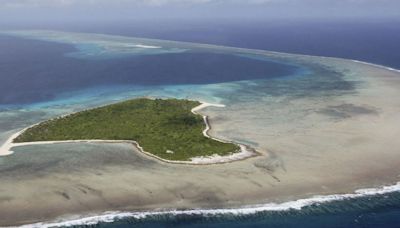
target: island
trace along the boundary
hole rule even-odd
[[[42,122],[26,129],[13,139],[13,143],[42,142],[71,141],[84,140],[133,141],[137,144],[138,148],[144,152],[154,155],[159,158],[174,161],[189,161],[193,158],[217,155],[224,156],[240,151],[240,146],[230,142],[225,142],[221,140],[216,140],[208,136],[204,130],[209,128],[206,116],[199,115],[193,110],[203,104],[197,101],[173,99],[160,99],[138,98],[79,112]]]
[[[398,71],[367,63],[334,58],[297,55],[208,45],[124,38],[105,35],[27,31],[20,50],[13,44],[9,51],[31,63],[30,56],[21,49],[34,47],[39,50],[59,50],[48,42],[55,41],[78,47],[96,46],[115,64],[132,68],[131,58],[145,58],[161,77],[164,72],[148,59],[149,55],[165,55],[159,63],[170,64],[168,54],[144,51],[139,54],[135,51],[128,59],[129,45],[143,44],[163,47],[159,50],[188,50],[185,54],[203,52],[236,55],[297,65],[299,69],[289,75],[271,79],[252,79],[236,81],[221,77],[225,82],[206,84],[178,83],[171,81],[161,85],[141,85],[132,79],[131,84],[108,84],[99,79],[99,87],[86,85],[64,93],[62,86],[41,85],[44,91],[57,91],[46,102],[6,105],[0,111],[0,226],[13,226],[24,225],[36,227],[68,226],[81,224],[93,225],[99,221],[127,219],[134,224],[152,219],[194,216],[215,216],[248,214],[289,213],[304,208],[307,213],[310,208],[326,208],[347,202],[365,205],[368,211],[371,205],[363,203],[372,197],[391,195],[399,189],[400,138],[400,99],[392,99],[400,96],[400,75]],[[65,71],[72,58],[85,68],[90,60],[94,73],[104,69],[112,81],[118,74],[105,66],[105,59],[92,57],[94,48],[80,50],[79,58],[65,56],[61,59],[55,58],[61,64],[53,69],[47,61],[54,55],[41,59],[44,69],[21,80],[5,72],[2,82],[10,80],[22,85],[21,90],[10,86],[8,95],[25,97],[24,84],[41,84],[35,78],[43,76],[43,82],[60,72],[71,77],[56,79],[75,83],[88,80],[84,73],[72,76],[76,69]],[[124,111],[124,106],[116,107],[112,103],[140,97],[137,101],[132,100],[144,114],[138,115],[131,109]],[[171,63],[172,73],[200,64],[193,59],[187,61]],[[22,64],[16,57],[15,74],[28,73],[35,64]],[[35,42],[25,47],[33,36],[45,40],[46,47]],[[256,149],[255,153],[243,153],[246,146]],[[222,72],[231,65],[226,62],[218,66]],[[165,97],[176,98],[180,100],[157,100]],[[198,145],[211,150],[195,150]],[[207,74],[208,70],[205,65],[201,73]],[[181,100],[183,96],[195,101]],[[155,124],[151,115],[157,116]],[[200,158],[209,163],[199,163]],[[151,77],[144,74],[137,78]],[[120,56],[114,57],[119,49]]]

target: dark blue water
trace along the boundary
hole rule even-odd
[[[79,27],[64,25],[63,29],[74,31],[86,31],[144,37],[217,44],[238,47],[261,49],[275,51],[322,56],[328,56],[361,60],[400,69],[400,18],[395,19],[343,19],[329,20],[325,19],[317,20],[240,20],[234,19],[204,20],[178,20],[152,21],[110,22],[99,25],[93,24],[89,27],[84,25]]]
[[[229,54],[225,54],[193,52],[153,55],[134,56],[121,58],[95,59],[78,59],[66,56],[65,54],[77,51],[69,45],[4,36],[0,36],[0,104],[20,104],[51,100],[59,93],[99,86],[122,85],[136,85],[140,86],[153,85],[207,84],[241,80],[275,78],[290,75],[296,71],[297,67],[291,65]]]
[[[159,22],[119,22],[75,26],[61,25],[30,27],[37,28],[63,29],[72,31],[95,32],[197,42],[296,53],[356,59],[389,66],[400,69],[400,31],[399,20],[372,21],[345,21],[340,21],[233,21],[205,22],[199,21],[173,22],[169,21]],[[34,41],[13,40],[4,42],[7,38],[1,37],[0,45],[0,75],[2,82],[0,86],[0,103],[27,103],[44,100],[52,99],[59,90],[70,90],[93,85],[93,79],[99,77],[95,83],[107,83],[111,82],[132,83],[124,72],[131,71],[130,66],[121,66],[119,61],[105,61],[104,65],[122,73],[120,78],[110,78],[111,72],[106,73],[95,71],[90,60],[79,63],[73,59],[66,61],[62,54],[73,50],[71,46]],[[126,219],[110,223],[101,223],[97,227],[400,227],[400,193],[387,194],[310,206],[299,211],[269,212],[238,216],[229,215],[209,216],[190,216],[186,215],[153,217],[145,219]],[[205,83],[244,79],[238,74],[229,75],[247,69],[233,68],[222,78],[215,78],[216,71],[210,70],[210,77],[200,78],[188,78],[183,74],[170,83]],[[281,76],[289,73],[274,64],[265,69],[256,61],[248,60],[247,66],[257,69],[250,77],[257,78],[266,76],[259,73],[265,70],[275,72],[274,76]],[[187,67],[186,73],[191,73],[191,67],[208,67],[209,56],[201,53],[190,54],[200,65]],[[233,66],[238,57],[211,55],[219,65]],[[153,80],[142,81],[143,84],[169,83],[157,77]],[[177,59],[166,60],[161,57],[160,61],[176,61],[185,66],[185,60],[175,56]],[[139,69],[150,74],[152,65]],[[16,90],[23,91],[23,95],[14,96],[12,92]],[[133,59],[128,60],[137,63],[142,63],[148,61]],[[28,64],[30,70],[26,71],[22,64]],[[66,69],[63,73],[55,72],[55,69]],[[89,76],[80,78],[83,71]],[[168,72],[168,64],[161,68]],[[13,77],[4,77],[5,71]],[[19,84],[12,84],[15,79],[19,80]]]
[[[294,53],[355,59],[388,66],[400,69],[400,20],[392,20],[376,21],[372,20],[309,21],[208,21],[176,22],[120,23],[108,26],[85,28],[65,28],[69,30],[79,30],[145,37],[226,45],[240,47],[261,49]],[[400,193],[389,194],[324,204],[308,207],[299,211],[279,212],[267,212],[244,216],[233,216],[229,215],[208,217],[204,216],[176,216],[152,218],[141,220],[127,219],[109,224],[100,224],[99,227],[375,227],[400,227]]]
[[[210,227],[238,228],[241,227],[298,227],[310,228],[329,227],[333,228],[338,227],[400,227],[400,193],[391,193],[386,195],[372,196],[354,199],[350,199],[305,207],[301,210],[294,210],[271,212],[261,212],[250,215],[232,215],[228,214],[224,215],[209,216],[191,215],[177,215],[179,216],[168,215],[149,217],[145,219],[125,219],[109,223],[100,223],[97,227],[105,228],[114,227],[137,227],[144,228],[153,227],[157,228],[166,227],[193,227],[197,228]]]

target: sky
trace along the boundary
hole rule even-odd
[[[328,18],[400,18],[400,0],[0,0],[0,20],[4,23],[42,21],[108,20],[141,19],[154,19],[177,18],[185,19],[196,18],[206,19],[219,18],[231,18],[235,19],[248,18],[277,19]]]

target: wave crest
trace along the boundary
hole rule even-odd
[[[317,195],[310,198],[302,199],[280,203],[271,203],[259,205],[252,205],[239,208],[217,209],[202,209],[180,210],[157,211],[137,212],[128,212],[112,211],[106,212],[100,215],[94,215],[90,216],[65,219],[59,219],[55,221],[46,223],[38,223],[21,226],[22,228],[57,227],[61,226],[66,227],[82,225],[94,225],[100,223],[110,223],[121,219],[128,218],[143,219],[151,216],[174,215],[201,215],[208,216],[225,214],[238,215],[247,215],[261,212],[274,211],[300,210],[305,207],[317,204],[330,202],[376,195],[386,194],[396,192],[400,192],[400,181],[397,184],[375,188],[368,188],[356,190],[354,193],[326,195]]]

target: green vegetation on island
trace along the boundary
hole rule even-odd
[[[239,150],[238,146],[234,144],[220,142],[204,136],[202,132],[206,126],[201,115],[197,115],[191,112],[191,109],[201,104],[195,101],[172,99],[157,99],[153,100],[144,98],[140,98],[79,112],[63,117],[57,118],[43,122],[30,128],[14,139],[15,143],[25,142],[48,141],[81,140],[132,140],[137,142],[145,151],[153,154],[161,158],[171,160],[190,160],[190,158],[198,156],[206,156],[215,154],[222,155],[226,155]]]

